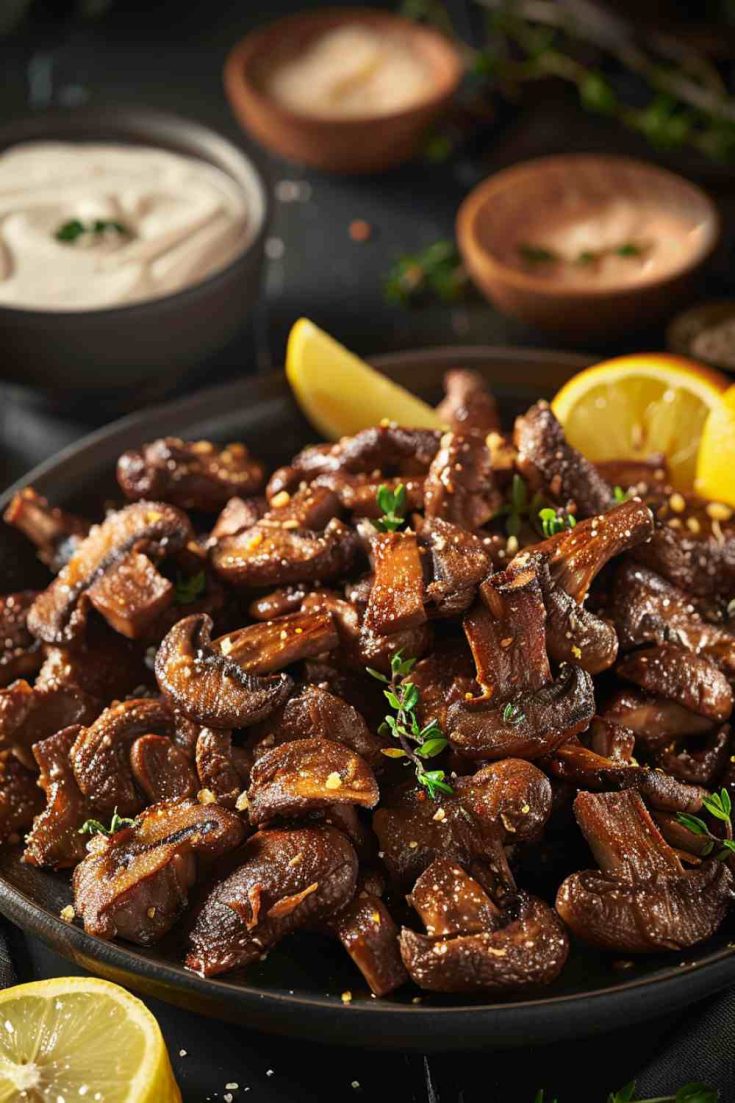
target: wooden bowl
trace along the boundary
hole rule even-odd
[[[652,164],[621,157],[579,154],[547,157],[513,166],[483,181],[466,198],[457,214],[457,240],[467,269],[480,290],[502,312],[573,341],[609,337],[642,327],[671,313],[690,293],[694,274],[712,252],[719,236],[719,218],[714,204],[703,191],[685,179]],[[575,274],[571,283],[556,279],[546,264],[543,271],[531,270],[516,259],[519,243],[536,242],[534,226],[553,227],[574,220],[574,212],[609,210],[612,200],[635,206],[642,223],[651,218],[675,219],[683,227],[680,250],[665,271],[637,272],[634,279],[619,267],[604,285]]]
[[[416,153],[427,129],[447,105],[461,80],[462,66],[458,51],[447,38],[430,28],[376,8],[326,8],[294,14],[248,34],[233,47],[224,65],[224,87],[232,109],[240,124],[263,145],[289,159],[336,173],[367,173],[385,170],[408,160]],[[338,26],[358,24],[403,35],[428,63],[434,75],[433,93],[414,106],[394,113],[337,119],[296,112],[279,104],[265,89],[266,77],[274,68],[302,51],[311,41]]]

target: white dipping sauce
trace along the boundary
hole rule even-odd
[[[228,175],[203,161],[151,147],[110,144],[35,142],[15,146],[0,155],[0,305],[57,311],[75,311],[118,306],[165,296],[197,283],[226,266],[243,250],[248,240],[248,210],[243,192]],[[99,220],[120,224],[127,232],[84,233],[72,242],[60,242],[56,236],[61,227],[75,219],[88,226]]]
[[[275,66],[267,82],[267,92],[283,106],[301,114],[334,119],[379,116],[408,109],[428,98],[434,90],[434,78],[430,65],[416,50],[410,38],[399,32],[385,31],[379,32],[360,24],[347,25],[324,32],[293,58]]]

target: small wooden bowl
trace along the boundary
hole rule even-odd
[[[712,252],[719,235],[719,216],[713,203],[703,191],[685,179],[652,164],[621,157],[581,154],[548,157],[516,165],[486,179],[467,196],[458,213],[456,228],[458,243],[467,269],[480,290],[502,312],[575,342],[612,336],[642,327],[671,313],[691,289],[694,274]],[[666,273],[652,273],[632,281],[623,274],[618,281],[603,285],[557,282],[550,276],[516,266],[506,259],[511,248],[535,239],[527,227],[539,211],[548,212],[548,226],[553,224],[555,213],[578,201],[602,207],[612,199],[620,199],[681,218],[689,228],[699,227],[697,239],[687,243],[680,263]]]
[[[294,14],[248,34],[233,47],[224,65],[224,87],[233,112],[245,130],[270,149],[291,160],[336,173],[366,173],[382,171],[409,160],[417,151],[427,129],[448,104],[462,77],[462,63],[458,52],[449,40],[435,30],[387,12],[364,7],[326,8]],[[415,106],[394,113],[337,119],[298,113],[279,105],[265,89],[265,78],[274,68],[302,51],[310,42],[335,27],[358,24],[403,35],[428,63],[434,75],[434,91]]]

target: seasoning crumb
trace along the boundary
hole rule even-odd
[[[368,241],[372,235],[372,227],[370,223],[363,219],[354,219],[349,226],[349,235],[352,240],[360,243]]]
[[[270,1077],[274,1075],[274,1071],[273,1069],[269,1069],[267,1070],[266,1071],[266,1076]]]
[[[179,1050],[179,1056],[182,1057],[186,1057],[187,1055],[187,1050],[183,1048]]]
[[[579,660],[582,656],[582,651],[580,647],[574,644],[571,648],[571,652],[574,657]]]
[[[239,1086],[238,1082],[230,1082],[225,1084],[225,1089],[229,1091],[233,1091],[238,1090]]]
[[[355,1090],[359,1090],[361,1086],[359,1081],[355,1080],[354,1079],[351,1083],[351,1087]]]
[[[674,492],[669,498],[669,505],[672,511],[676,513],[683,513],[686,508],[686,502],[682,494],[678,492]]]
[[[325,788],[332,790],[339,789],[342,785],[342,778],[338,772],[334,771],[327,776],[325,783]]]
[[[249,807],[249,801],[248,796],[246,791],[243,791],[237,799],[236,804],[236,810],[241,811],[246,811]]]
[[[75,917],[75,908],[70,904],[63,908],[60,912],[60,918],[65,921],[69,923],[73,921]]]
[[[353,998],[351,990],[345,990],[341,995],[341,1000],[343,1004],[347,1004],[351,1003]]]
[[[216,795],[209,789],[204,788],[198,792],[197,797],[198,802],[203,805],[208,805],[216,802]]]

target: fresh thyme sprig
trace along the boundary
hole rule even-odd
[[[506,723],[510,723],[517,726],[525,720],[525,714],[520,707],[516,704],[510,702],[503,708],[503,719]]]
[[[382,512],[382,516],[374,522],[376,528],[382,532],[395,532],[400,529],[405,522],[405,518],[407,498],[405,485],[400,482],[393,491],[383,483],[379,486],[376,497],[378,505]]]
[[[435,298],[447,303],[455,302],[462,297],[469,288],[469,280],[457,248],[453,241],[442,239],[431,244],[418,253],[401,255],[393,263],[384,281],[384,294],[388,302],[398,305],[407,306],[425,299]]]
[[[130,236],[130,232],[126,226],[117,220],[99,219],[85,223],[78,219],[72,219],[63,224],[55,231],[55,239],[66,244],[73,244],[82,238],[89,237],[95,240],[100,240],[104,235],[115,233],[121,236]]]
[[[625,502],[629,497],[628,493],[619,485],[615,485],[613,488],[613,494],[615,502],[620,503]]]
[[[719,861],[727,861],[735,852],[735,840],[733,840],[732,803],[728,789],[722,788],[719,793],[714,793],[704,798],[703,803],[704,807],[711,816],[724,824],[725,837],[721,838],[713,834],[704,820],[697,816],[686,813],[677,813],[677,821],[693,833],[705,837],[701,852],[703,856],[709,855],[719,848],[715,856]]]
[[[202,596],[206,588],[206,575],[203,570],[191,576],[186,576],[178,573],[175,585],[174,601],[176,605],[187,605],[192,603]]]
[[[617,1092],[608,1093],[607,1103],[717,1103],[719,1096],[718,1091],[698,1082],[691,1082],[681,1087],[673,1094],[644,1099],[637,1098],[635,1092],[635,1082],[631,1082]],[[544,1090],[540,1089],[534,1097],[534,1103],[560,1103],[557,1099],[547,1101]]]
[[[420,691],[416,684],[406,680],[416,664],[416,658],[404,658],[400,649],[391,657],[391,678],[367,666],[367,672],[374,678],[385,685],[384,695],[395,715],[388,714],[379,729],[380,734],[390,733],[400,746],[385,748],[382,753],[387,757],[395,759],[405,758],[415,765],[417,781],[424,787],[431,798],[435,800],[439,793],[450,795],[453,791],[446,779],[445,770],[426,770],[425,763],[439,754],[449,745],[437,720],[432,720],[422,727],[415,712],[420,700]]]
[[[110,836],[125,827],[134,825],[135,819],[120,816],[115,807],[109,827],[106,826],[98,820],[94,819],[88,819],[78,830],[78,834],[87,834],[92,835],[101,834],[105,836]]]
[[[544,536],[548,538],[567,529],[573,529],[576,525],[576,520],[574,516],[570,514],[561,514],[556,510],[552,508],[544,508],[539,511],[538,515],[542,530]]]

